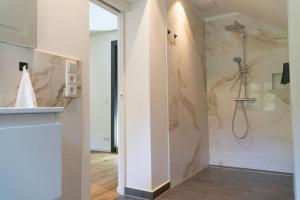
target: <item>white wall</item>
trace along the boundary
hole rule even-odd
[[[38,0],[38,48],[40,49],[65,55],[79,59],[81,63],[83,80],[83,96],[88,96],[88,82],[86,79],[88,71],[89,34],[88,17],[89,0]],[[89,143],[82,139],[82,129],[88,130],[89,128],[87,124],[80,125],[83,113],[87,120],[88,116],[85,112],[89,113],[87,108],[82,113],[82,105],[88,106],[86,99],[79,98],[78,100],[72,102],[61,116],[61,120],[63,124],[62,137],[62,161],[63,169],[62,174],[63,200],[76,200],[81,199],[81,159],[82,147],[89,149],[83,145]],[[89,166],[89,159],[82,162]],[[86,154],[84,158],[88,158],[87,152]]]
[[[147,191],[151,191],[151,155],[150,112],[149,59],[149,50],[148,46],[149,42],[148,24],[149,19],[145,9],[147,2],[143,0],[129,6],[129,10],[126,14],[125,31],[125,41],[126,46],[125,50],[126,64],[126,140],[126,187]]]
[[[167,122],[167,114],[166,65],[164,36],[165,32],[163,20],[164,12],[164,1],[142,0],[144,1],[138,1],[130,5],[126,17],[126,39],[126,50],[126,128],[126,187],[147,191],[152,191],[159,186],[169,181],[168,135]]]
[[[162,185],[170,180],[169,173],[169,140],[168,135],[169,129],[168,125],[167,84],[166,48],[166,31],[165,20],[166,8],[165,1],[159,0],[148,0],[148,6],[150,10],[150,25],[149,23],[150,31],[150,68],[150,99],[151,103],[150,107],[151,119],[151,145],[152,173],[152,190]]]
[[[111,41],[117,40],[118,36],[117,31],[110,32],[99,33],[95,35],[91,35],[90,40],[90,111],[90,145],[91,150],[104,151],[110,152],[111,148]]]
[[[300,118],[300,88],[299,90],[300,82],[299,76],[300,72],[300,56],[299,58],[300,50],[300,29],[299,25],[300,21],[300,1],[296,0],[289,0],[289,42],[289,47],[291,70],[291,85],[292,107],[292,114],[293,132],[294,138],[293,136],[294,146],[294,166],[295,190],[296,196],[295,200],[300,200],[300,122],[299,124]]]

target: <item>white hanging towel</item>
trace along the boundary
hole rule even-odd
[[[37,107],[37,103],[36,99],[32,85],[29,73],[25,67],[23,67],[23,72],[20,84],[18,91],[18,94],[16,100],[15,107],[17,107],[32,108]]]

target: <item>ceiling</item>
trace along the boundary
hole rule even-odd
[[[288,27],[287,8],[287,0],[187,0],[194,5],[199,15],[205,18],[228,14],[233,13],[239,13],[243,15],[248,15],[248,16],[258,20],[267,24],[286,31]],[[126,2],[130,3],[139,0],[126,0]]]
[[[188,0],[196,7],[199,14],[200,15],[205,18],[210,17],[236,12],[247,15],[268,24],[287,31],[288,24],[287,23],[287,0]]]

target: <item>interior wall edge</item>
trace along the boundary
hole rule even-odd
[[[291,73],[291,84],[292,108],[293,106],[292,113],[293,134],[294,166],[294,183],[295,199],[298,200],[300,199],[300,140],[300,123],[299,125],[300,117],[300,89],[299,91],[300,80],[299,76],[300,72],[300,59],[299,55],[300,51],[299,52],[300,46],[300,37],[299,39],[300,31],[299,25],[300,13],[299,14],[300,6],[300,2],[296,0],[288,0],[288,10],[289,16],[288,14],[289,23],[288,21],[289,31],[289,45]]]

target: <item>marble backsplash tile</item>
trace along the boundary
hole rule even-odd
[[[35,50],[13,46],[8,44],[0,43],[0,66],[1,70],[0,77],[0,107],[10,107],[14,105],[22,73],[18,69],[18,61],[29,62],[29,69],[31,76],[32,84],[36,95],[38,106],[43,107],[52,107],[59,106],[66,107],[73,99],[65,96],[65,66],[66,60],[71,59]],[[80,73],[78,73],[78,96],[80,96],[81,90],[81,82]],[[76,71],[80,72],[80,68]]]

